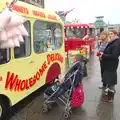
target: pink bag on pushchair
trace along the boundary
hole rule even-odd
[[[83,104],[84,100],[84,93],[83,88],[81,83],[80,85],[73,90],[71,98],[71,104],[73,108],[78,107],[79,107]]]

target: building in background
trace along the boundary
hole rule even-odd
[[[108,25],[104,22],[103,18],[105,17],[103,16],[98,16],[97,15],[96,20],[94,23],[95,28],[96,26],[96,30],[97,34],[98,34],[107,29],[108,27]]]
[[[45,5],[45,0],[18,0],[21,1],[26,2],[33,5],[37,6],[41,8],[44,8],[45,7],[44,3]]]

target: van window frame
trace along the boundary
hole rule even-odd
[[[15,47],[17,48],[19,49],[21,46],[21,44],[24,44],[25,46],[25,54],[27,54],[27,50],[29,46],[29,55],[20,57],[15,57],[15,48],[14,49],[14,59],[17,59],[15,60],[20,59],[26,58],[30,56],[31,56],[32,50],[32,49],[31,45],[32,47],[31,42],[31,24],[30,20],[27,20],[26,23],[27,23],[29,27],[29,31],[26,29],[29,35],[30,36],[23,36],[24,42],[24,43],[20,43],[20,47]],[[29,45],[25,43],[27,40],[28,40]],[[26,38],[26,39],[25,40],[25,38]]]
[[[52,51],[58,50],[62,47],[63,43],[63,32],[62,25],[59,23],[48,21],[36,20],[33,25],[33,45],[34,53],[37,54],[42,54]],[[45,45],[44,41],[45,43],[47,40],[45,41],[37,40],[39,39],[36,40],[35,35],[36,37],[35,31],[35,23],[36,25],[38,21],[39,22],[43,24],[45,24],[49,26],[49,24],[52,24],[50,26],[52,26],[53,23],[55,26],[59,26],[57,28],[59,29],[61,33],[60,36],[61,41],[59,42],[61,42],[59,46],[58,44],[59,47],[55,49],[53,49],[49,51],[48,48],[46,48],[46,51],[42,51],[44,50],[43,48],[41,51],[40,50],[38,51],[34,49],[36,49],[35,46],[35,42],[37,42],[37,41],[40,42],[42,42],[40,43],[44,46],[42,47],[48,47],[49,46]],[[56,30],[58,29],[54,29],[53,32],[51,28],[51,32],[54,34],[51,34],[54,42],[53,46],[54,45],[55,46],[57,45],[54,43],[59,41],[55,41],[55,33],[56,35],[55,30]],[[36,32],[38,30],[42,30],[42,29],[37,29]],[[46,29],[46,31],[48,30],[50,29]],[[40,49],[40,45],[39,48],[37,49]],[[44,29],[42,26],[43,29],[44,31]],[[49,31],[48,33],[50,33]]]

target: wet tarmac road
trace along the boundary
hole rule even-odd
[[[118,84],[116,87],[117,94],[116,92],[114,103],[105,103],[100,101],[101,93],[101,91],[97,89],[100,84],[100,74],[99,63],[98,59],[94,56],[92,56],[91,59],[88,64],[88,77],[85,77],[83,81],[84,85],[85,99],[84,103],[81,108],[78,108],[74,110],[72,116],[70,120],[120,120],[120,112],[119,114],[120,108],[120,84],[119,79],[120,81],[120,74],[119,76],[120,71],[120,67],[119,65],[118,74]],[[39,91],[33,95],[29,97],[25,100],[23,101],[13,108],[13,113],[10,118],[10,120],[51,120],[63,120],[62,116],[61,118],[62,111],[58,106],[54,106],[54,108],[47,114],[42,114],[41,112],[41,108],[43,101],[43,97],[41,92]]]

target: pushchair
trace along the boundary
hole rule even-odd
[[[77,62],[73,64],[73,65],[64,76],[64,80],[62,84],[56,87],[56,82],[49,87],[45,90],[44,95],[45,100],[42,106],[42,111],[43,113],[47,113],[52,107],[52,103],[56,103],[62,108],[63,108],[64,111],[62,115],[66,119],[70,118],[70,117],[72,113],[72,108],[79,107],[83,104],[84,100],[84,94],[82,86],[83,70],[82,66],[80,62],[81,61],[77,61]],[[52,89],[55,88],[57,89]]]

